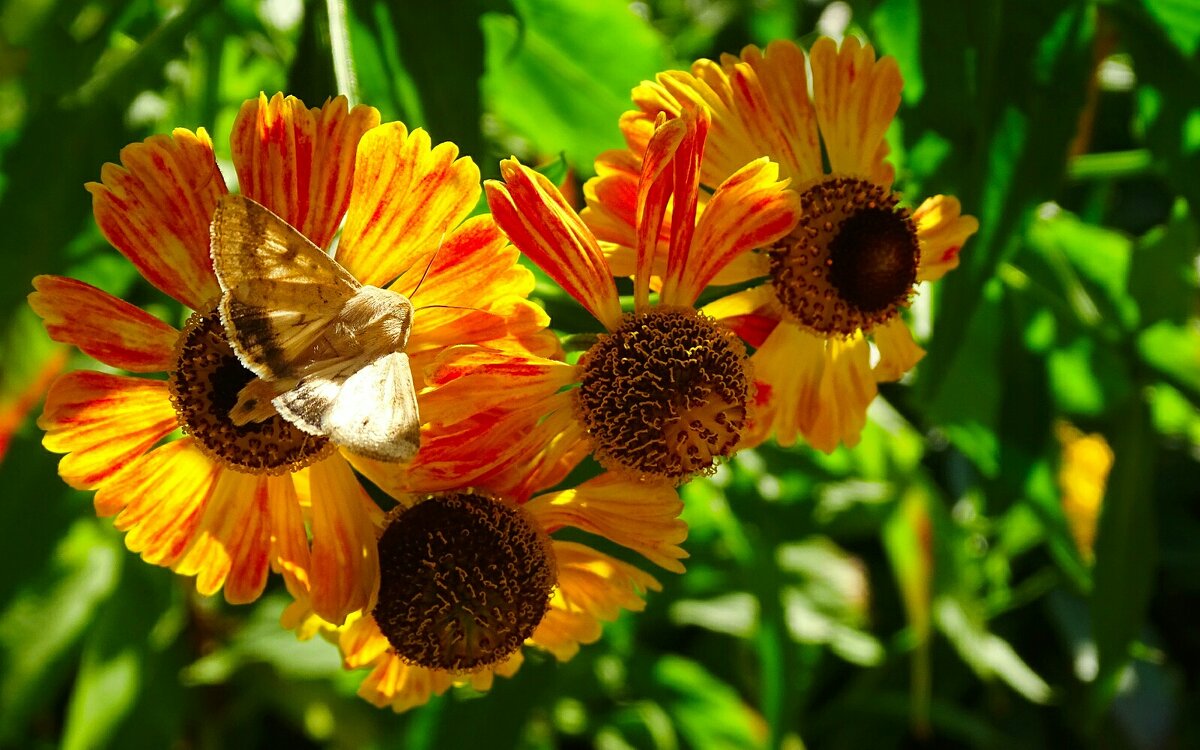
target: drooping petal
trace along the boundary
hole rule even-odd
[[[687,524],[678,517],[684,506],[674,489],[661,483],[638,481],[606,472],[574,488],[535,497],[524,506],[550,534],[561,526],[572,526],[604,537],[643,555],[656,564],[672,572],[683,573],[684,568],[680,561],[688,555],[679,545],[687,538]]]
[[[873,331],[873,337],[880,354],[880,358],[874,369],[876,379],[881,382],[898,380],[921,360],[925,354],[925,350],[915,343],[908,327],[902,318],[897,316]]]
[[[917,277],[919,281],[939,279],[958,265],[960,250],[965,241],[978,230],[979,224],[975,217],[961,214],[961,203],[953,196],[937,195],[925,200],[912,216],[916,225],[921,254]]]
[[[118,530],[126,532],[125,543],[132,552],[139,553],[147,563],[165,566],[174,566],[191,542],[205,507],[223,470],[199,450],[192,439],[185,437],[157,448],[127,467],[97,491],[95,501],[98,513],[104,515],[120,510],[113,524]]]
[[[372,615],[364,614],[360,616],[356,614],[347,619],[347,623],[340,631],[338,637],[338,645],[347,668],[357,668],[369,665],[386,652],[390,646]]]
[[[270,537],[270,557],[272,568],[282,575],[290,593],[294,596],[306,595],[312,590],[309,572],[311,564],[309,544],[293,475],[268,477],[268,506]]]
[[[701,308],[701,312],[719,321],[731,329],[750,345],[756,348],[760,347],[780,321],[776,310],[775,295],[770,285],[765,284],[725,296]]]
[[[521,165],[513,158],[501,162],[502,182],[490,180],[485,183],[489,204],[497,223],[519,250],[527,256],[587,309],[610,331],[618,327],[621,316],[620,303],[611,273],[594,236],[549,180],[535,171]]]
[[[448,673],[407,664],[394,654],[390,653],[382,657],[368,676],[364,679],[357,692],[359,696],[378,707],[388,707],[398,713],[423,705],[433,696],[442,694],[454,683]]]
[[[175,567],[177,573],[187,576],[196,576],[196,588],[200,594],[210,596],[223,587],[226,600],[234,604],[247,603],[257,599],[265,588],[270,554],[268,477],[223,470],[205,507],[187,549]]]
[[[379,124],[380,116],[374,108],[360,105],[350,109],[344,96],[326,101],[323,107],[309,109],[298,99],[277,93],[268,101],[264,93],[244,103],[233,126],[231,145],[242,193],[264,205],[322,248],[328,247],[348,207],[358,144],[364,133]]]
[[[308,468],[312,507],[311,598],[314,611],[329,623],[341,624],[350,612],[368,607],[378,584],[378,562],[375,533],[376,522],[382,515],[357,481],[345,460],[336,455]]]
[[[179,426],[165,381],[126,377],[91,371],[73,371],[62,376],[51,386],[38,426],[47,432],[42,441],[48,451],[67,454],[59,463],[59,473],[68,484],[78,489],[92,489],[103,483]],[[114,509],[100,515],[111,515]]]
[[[199,309],[220,292],[209,257],[209,227],[218,199],[228,191],[216,164],[209,135],[201,128],[195,133],[177,128],[171,136],[157,135],[121,150],[121,166],[109,163],[101,169],[101,181],[84,185],[92,195],[95,219],[102,233],[117,250],[127,257],[151,284],[189,307]]]
[[[778,444],[791,446],[801,434],[814,448],[830,453],[841,443],[851,447],[857,444],[866,419],[866,410],[877,391],[875,379],[870,370],[869,348],[864,338],[858,336],[846,341],[838,339],[824,340],[787,323],[776,327],[752,357],[756,378],[768,386],[772,400],[766,407]]]
[[[649,590],[661,591],[661,586],[653,577],[634,567],[581,544],[556,540],[552,544],[558,567],[558,585],[552,597],[549,609],[529,641],[553,654],[560,661],[569,660],[578,652],[580,645],[594,642],[601,635],[601,622],[615,620],[622,610],[641,611],[645,605],[642,595]]]
[[[478,201],[480,176],[478,168],[470,157],[458,158],[458,147],[452,143],[442,143],[433,148],[429,135],[421,128],[409,133],[402,123],[392,121],[365,134],[359,144],[352,196],[337,254],[337,260],[366,285],[385,286],[407,270],[424,267],[445,237],[467,217]]]
[[[681,271],[680,281],[676,291],[664,286],[663,299],[666,304],[691,305],[718,273],[734,259],[754,249],[765,247],[788,234],[800,217],[800,201],[796,192],[788,189],[788,181],[778,181],[778,167],[764,158],[748,164],[720,186],[702,212],[696,234],[697,247]]]
[[[36,291],[28,296],[30,306],[43,320],[50,337],[56,341],[75,345],[83,352],[108,365],[134,372],[166,371],[173,367],[175,356],[174,348],[179,331],[133,305],[83,282],[60,276],[39,275],[32,280]]]
[[[813,45],[810,54],[813,77],[813,99],[822,138],[832,172],[855,175],[871,175],[877,172],[875,163],[881,143],[900,104],[902,80],[896,60],[888,55],[876,61],[874,49],[869,45],[861,45],[856,38],[847,35],[839,50],[834,40],[822,36]]]

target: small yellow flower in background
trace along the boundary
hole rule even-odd
[[[622,313],[613,275],[594,237],[548,179],[511,159],[500,164],[504,182],[490,181],[485,185],[496,221],[518,248],[594,315],[605,330],[575,364],[543,358],[502,355],[476,347],[447,351],[430,374],[431,391],[421,405],[430,420],[453,424],[482,408],[497,416],[489,440],[502,442],[514,456],[541,456],[539,466],[554,466],[559,479],[589,451],[610,471],[677,484],[712,470],[716,461],[739,449],[754,391],[743,344],[729,331],[693,308],[699,293],[732,257],[785,236],[795,221],[797,198],[778,177],[778,169],[763,158],[746,166],[715,190],[698,225],[695,221],[698,168],[709,124],[703,112],[664,123],[650,142],[636,198],[636,229],[644,252],[636,275],[634,311]],[[649,288],[654,244],[665,233],[671,250],[657,304],[650,304]],[[536,469],[517,485],[502,488],[517,499],[529,496],[531,482],[552,486],[551,476]],[[670,201],[686,219],[668,228],[662,223]],[[392,492],[404,489],[395,483],[380,482]]]
[[[1071,533],[1083,558],[1090,562],[1094,556],[1093,547],[1109,474],[1114,461],[1114,453],[1101,434],[1084,434],[1069,423],[1061,422],[1056,425],[1056,435],[1062,447],[1058,479],[1061,500]]]
[[[239,391],[255,377],[236,358],[215,310],[220,292],[209,255],[209,224],[225,188],[207,133],[179,130],[122,149],[121,165],[105,164],[100,183],[89,183],[97,223],[105,236],[153,285],[195,312],[181,331],[142,310],[83,282],[56,276],[38,276],[30,302],[55,340],[70,343],[106,365],[136,373],[167,373],[165,380],[82,371],[67,373],[51,387],[40,423],[47,449],[64,454],[58,472],[74,488],[94,491],[97,514],[113,517],[129,548],[150,562],[196,578],[197,589],[206,596],[222,589],[228,602],[251,602],[262,593],[269,569],[281,573],[292,595],[305,597],[322,617],[337,624],[367,604],[378,582],[375,530],[383,515],[363,489],[344,456],[327,439],[306,434],[277,415],[238,427],[228,416]],[[421,368],[448,346],[466,342],[549,355],[558,349],[543,311],[524,300],[535,282],[488,216],[467,219],[481,192],[478,169],[451,144],[431,145],[428,135],[396,123],[380,124],[377,110],[361,106],[350,109],[342,97],[310,110],[293,97],[247,100],[232,129],[232,153],[242,193],[271,209],[322,249],[329,249],[345,216],[336,259],[362,282],[411,293],[428,266],[428,275],[413,303],[416,309],[408,350],[419,389]],[[431,305],[471,307],[466,312]]]
[[[319,633],[337,644],[347,669],[369,670],[358,693],[375,705],[401,711],[424,704],[456,683],[487,691],[496,676],[512,676],[524,661],[523,644],[534,646],[565,662],[600,636],[603,622],[615,620],[621,610],[641,611],[644,591],[661,589],[656,579],[639,569],[581,543],[554,539],[554,533],[567,526],[597,534],[640,554],[668,571],[681,573],[687,527],[678,517],[683,505],[674,490],[661,483],[646,483],[605,473],[571,489],[537,495],[522,505],[479,488],[400,496],[400,505],[383,521],[380,532],[381,579],[377,601],[337,627],[315,615],[306,599],[298,598],[284,614],[283,622],[303,639]],[[409,476],[416,486],[429,479],[419,470]],[[499,482],[514,487],[522,483],[509,477]]]
[[[633,274],[635,197],[641,160],[660,116],[677,117],[688,107],[701,107],[711,115],[712,130],[700,169],[701,184],[716,186],[756,159],[769,156],[800,198],[802,215],[791,234],[777,242],[760,245],[731,262],[714,283],[742,284],[765,277],[766,282],[731,294],[704,307],[703,312],[732,328],[756,350],[751,358],[758,387],[756,441],[774,434],[779,443],[789,446],[801,436],[820,451],[857,443],[879,382],[898,379],[924,356],[900,315],[912,297],[916,282],[938,279],[957,265],[959,249],[978,226],[953,197],[935,196],[910,213],[891,189],[894,177],[884,136],[899,106],[902,80],[894,58],[875,59],[874,49],[848,36],[839,50],[833,39],[819,38],[811,48],[812,94],[810,98],[803,52],[791,41],[775,41],[764,50],[748,45],[738,57],[696,61],[690,72],[668,71],[634,89],[635,110],[624,114],[621,124],[630,150],[605,153],[596,162],[598,176],[584,186],[589,208],[584,214],[619,276]],[[670,251],[664,237],[659,237],[659,266]],[[878,347],[878,362],[872,366],[869,339]]]

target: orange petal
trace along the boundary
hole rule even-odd
[[[874,368],[875,378],[880,382],[894,381],[899,379],[919,362],[925,354],[925,350],[916,344],[908,327],[902,318],[897,316],[884,325],[874,329],[873,338],[879,351],[880,358]]]
[[[355,166],[356,149],[364,133],[379,124],[379,112],[373,108],[361,105],[349,110],[345,96],[326,101],[323,107],[309,109],[298,99],[277,93],[269,100],[261,92],[259,97],[245,101],[236,119],[231,134],[232,151],[242,193],[264,205],[297,229],[319,247],[328,247],[347,209]]]
[[[84,185],[93,196],[93,209],[98,227],[111,244],[131,261],[151,284],[195,310],[220,293],[209,256],[209,225],[218,200],[228,190],[215,162],[211,141],[203,128],[194,133],[178,128],[170,136],[158,135],[121,149],[121,166],[106,163],[101,171],[101,182]]]
[[[533,291],[535,282],[532,272],[518,263],[520,252],[511,246],[489,214],[470,218],[445,237],[431,263],[412,266],[404,271],[390,287],[394,291],[408,296],[415,306],[448,305],[485,309],[495,299],[512,294],[526,296]]]
[[[917,280],[937,280],[958,266],[960,250],[965,241],[978,230],[979,224],[975,217],[961,214],[961,203],[952,196],[938,195],[925,200],[912,216],[916,224],[921,256]]]
[[[358,695],[378,707],[388,707],[398,713],[423,705],[434,695],[441,695],[453,684],[453,680],[448,673],[406,664],[393,653],[387,653],[379,662],[359,687]]]
[[[329,623],[341,624],[351,612],[368,607],[378,584],[378,565],[375,530],[375,522],[383,516],[358,482],[345,460],[336,455],[308,468],[312,501],[311,599],[314,611]]]
[[[866,421],[866,409],[877,392],[869,361],[869,348],[864,338],[858,336],[846,341],[840,339],[824,340],[789,324],[780,324],[752,357],[756,378],[766,384],[771,400],[766,409],[778,442],[782,445],[792,445],[800,433],[814,448],[830,453],[841,443],[851,447],[857,444]]]
[[[108,482],[97,492],[96,503],[98,509],[121,509],[114,523],[117,529],[126,532],[125,545],[149,563],[166,566],[175,565],[191,541],[209,498],[223,470],[200,451],[189,437],[166,444],[145,455]]]
[[[687,537],[687,524],[678,517],[684,506],[674,489],[661,483],[644,482],[606,473],[583,483],[576,488],[538,496],[524,506],[550,534],[562,526],[572,526],[598,535],[640,553],[656,564],[672,572],[684,573],[684,566],[678,561],[688,556],[679,546]]]
[[[519,356],[480,347],[464,346],[446,350],[426,379],[430,385],[437,386],[436,390],[422,394],[420,402],[423,421],[434,423],[452,423],[497,406],[511,409],[534,408],[545,414],[560,403],[553,397],[576,380],[575,366],[544,358]]]
[[[36,291],[28,296],[30,306],[43,320],[50,337],[56,341],[72,344],[90,356],[108,365],[134,372],[168,371],[174,367],[175,354],[174,349],[179,331],[136,307],[83,282],[60,276],[39,275],[32,280]]]
[[[719,187],[704,209],[696,233],[698,247],[686,265],[680,271],[681,278],[676,291],[664,286],[663,299],[666,304],[691,305],[718,273],[735,259],[751,250],[767,246],[789,233],[795,225],[800,215],[799,196],[788,188],[788,181],[778,181],[778,167],[764,158],[753,162],[737,172]]]
[[[856,38],[847,35],[838,51],[836,42],[828,38],[820,38],[812,45],[810,53],[813,76],[813,98],[822,139],[833,172],[867,176],[875,174],[880,145],[899,107],[902,81],[896,60],[889,56],[876,61],[874,49],[869,45],[861,45]]]
[[[453,308],[420,309],[414,314],[413,333],[409,342],[408,351],[411,357],[429,350],[442,350],[455,345],[478,344],[503,351],[511,350],[515,353],[525,353],[530,345],[540,352],[545,352],[547,344],[553,352],[555,343],[545,337],[553,337],[553,333],[545,331],[550,321],[543,308],[518,296],[511,296],[506,299],[497,300],[488,305],[488,310],[464,310]]]
[[[761,347],[765,340],[780,322],[778,315],[774,310],[775,296],[770,285],[764,284],[723,297],[701,308],[701,312],[717,320],[734,331],[745,341],[755,348]],[[742,257],[759,257],[747,254]]]
[[[675,196],[676,164],[692,156],[693,163],[696,155],[693,147],[688,154],[681,153],[685,142],[695,143],[695,119],[694,110],[689,109],[683,119],[674,119],[659,124],[647,147],[639,181],[635,219],[636,233],[634,280],[635,311],[641,312],[648,306],[650,282],[667,213],[668,201],[685,193],[685,187],[681,185]],[[694,228],[695,203],[693,190],[690,198],[685,198],[682,206],[676,201],[672,211],[682,208],[678,221],[673,221],[669,245],[669,259],[677,264],[688,248],[679,246],[685,239],[689,241]],[[668,274],[672,267],[669,261]]]
[[[339,632],[338,645],[347,668],[357,668],[369,665],[386,652],[390,645],[380,630],[372,615],[367,614],[348,620],[347,625]]]
[[[620,303],[611,273],[595,238],[549,180],[513,159],[501,161],[501,173],[505,182],[490,180],[485,183],[489,203],[496,222],[520,250],[611,330],[618,326],[621,316]]]
[[[817,123],[809,97],[803,53],[792,41],[778,40],[769,44],[764,53],[754,46],[744,47],[739,60],[728,68],[731,109],[739,115],[742,127],[739,136],[746,139],[749,145],[740,149],[726,148],[732,154],[740,154],[744,164],[752,160],[746,158],[747,152],[753,157],[764,155],[779,164],[785,177],[795,180],[805,180],[820,176],[823,170]],[[714,118],[711,148],[723,148],[724,123]],[[727,175],[741,167],[735,163]]]
[[[196,587],[199,593],[209,597],[224,586],[225,599],[232,604],[248,603],[257,599],[265,587],[270,554],[269,493],[268,477],[223,470],[207,503],[187,549],[174,568],[180,575],[196,576]]]
[[[60,376],[51,387],[38,426],[47,432],[42,442],[48,451],[68,454],[59,463],[59,473],[68,484],[78,489],[91,489],[101,484],[179,426],[164,381],[125,377],[90,371],[76,371]],[[110,515],[119,508],[103,509],[97,504],[100,515]]]
[[[289,591],[294,597],[306,596],[311,592],[309,574],[311,564],[308,539],[293,474],[268,477],[268,505],[270,536],[270,557],[273,569],[282,574]]]
[[[653,577],[634,567],[581,544],[554,540],[552,544],[556,558],[559,578],[548,612],[530,638],[532,643],[551,652],[561,661],[569,660],[579,650],[579,645],[593,642],[600,637],[601,621],[614,621],[622,609],[640,611],[646,606],[641,593],[662,588]]]
[[[429,135],[421,128],[408,133],[403,123],[393,122],[369,131],[359,145],[352,196],[336,259],[364,284],[384,286],[409,269],[422,268],[449,232],[465,220],[478,202],[480,173],[470,157],[458,158],[458,148],[451,142],[432,147]]]

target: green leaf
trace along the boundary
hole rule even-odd
[[[1200,401],[1200,367],[1196,367],[1200,359],[1200,332],[1194,322],[1186,325],[1176,325],[1165,321],[1154,325],[1142,332],[1137,339],[1138,352],[1143,360],[1170,384],[1184,392],[1195,402]]]
[[[1131,645],[1143,626],[1153,587],[1157,560],[1157,552],[1153,488],[1155,446],[1146,408],[1138,394],[1128,399],[1118,415],[1108,439],[1115,457],[1101,511],[1095,544],[1094,585],[1091,596],[1091,613],[1099,663],[1099,670],[1092,697],[1093,707],[1098,713],[1105,708],[1119,690],[1119,677],[1129,662]]]
[[[1142,236],[1135,245],[1129,280],[1129,292],[1137,299],[1140,310],[1140,326],[1147,327],[1161,321],[1183,323],[1194,309],[1198,281],[1195,261],[1200,238],[1196,223],[1189,213],[1185,201],[1177,201],[1168,222]]]
[[[653,668],[653,677],[657,695],[657,702],[665,708],[677,730],[691,747],[759,748],[763,745],[760,736],[756,730],[754,714],[742,701],[734,689],[711,674],[699,663],[681,657],[668,655],[658,659]]]
[[[0,614],[0,715],[0,743],[14,743],[30,713],[49,695],[64,675],[68,660],[81,638],[92,624],[95,613],[115,585],[119,569],[121,552],[112,536],[102,533],[94,519],[81,519],[72,526],[55,549],[49,565],[35,578],[25,580],[20,590]]]
[[[1092,337],[1080,336],[1066,346],[1049,352],[1047,361],[1051,389],[1057,407],[1067,414],[1083,416],[1098,416],[1126,398],[1132,389],[1127,363],[1107,345],[1097,343]]]
[[[952,313],[937,316],[928,355],[922,364],[921,391],[928,398],[966,378],[969,384],[978,372],[974,354],[963,350],[974,336],[985,287],[1000,262],[1010,255],[1035,206],[1053,197],[1063,178],[1068,144],[1073,137],[1092,68],[1093,10],[1081,3],[1064,1],[1004,3],[993,0],[963,4],[954,0],[922,0],[922,19],[929,22],[907,31],[921,40],[900,49],[919,50],[925,92],[918,105],[902,113],[906,134],[915,139],[932,130],[956,146],[930,175],[919,162],[908,165],[926,190],[958,194],[966,211],[980,218],[980,231],[963,249],[961,267],[941,281],[942,291],[939,309]],[[899,59],[902,72],[910,61]]]
[[[593,158],[603,150],[624,146],[617,122],[622,113],[631,108],[630,93],[634,86],[669,66],[665,46],[657,32],[620,0],[515,0],[517,17],[489,14],[484,17],[487,72],[482,84],[488,110],[516,135],[528,141],[533,157],[564,152],[571,164],[584,174],[590,173]]]
[[[961,602],[951,597],[941,597],[934,604],[934,614],[939,627],[964,661],[982,678],[998,677],[1029,701],[1043,705],[1051,700],[1052,692],[1048,684],[1028,666],[1007,641],[987,631],[981,620],[969,614]]]

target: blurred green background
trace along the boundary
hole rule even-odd
[[[359,747],[684,748],[1031,747],[1200,748],[1200,330],[1197,317],[1197,209],[1200,205],[1200,3],[1196,0],[861,0],[854,2],[747,0],[444,0],[440,2],[253,0],[10,0],[0,5],[0,440],[0,746],[91,748]],[[809,44],[816,32],[861,35],[898,60],[907,88],[890,137],[899,190],[913,198],[954,193],[982,223],[956,270],[912,309],[914,328],[931,353],[903,383],[885,386],[860,447],[829,455],[765,445],[686,488],[689,573],[659,576],[666,589],[565,665],[535,653],[518,675],[480,698],[460,689],[400,717],[353,696],[362,675],[342,672],[332,645],[297,641],[276,624],[286,597],[275,587],[257,605],[237,608],[196,596],[190,581],[142,563],[92,511],[89,496],[64,487],[32,421],[50,377],[62,368],[96,366],[50,343],[23,303],[35,273],[69,274],[179,318],[98,235],[83,186],[126,144],[175,127],[207,127],[224,161],[233,117],[243,99],[282,89],[317,107],[353,69],[357,99],[462,147],[490,177],[509,153],[586,179],[597,152],[622,145],[616,123],[633,85],[660,70],[786,36]],[[1116,455],[1093,546],[1071,533],[1096,525],[1095,509],[1062,503],[1062,423],[1105,436]],[[549,283],[537,291],[562,332],[585,330],[589,319]]]

